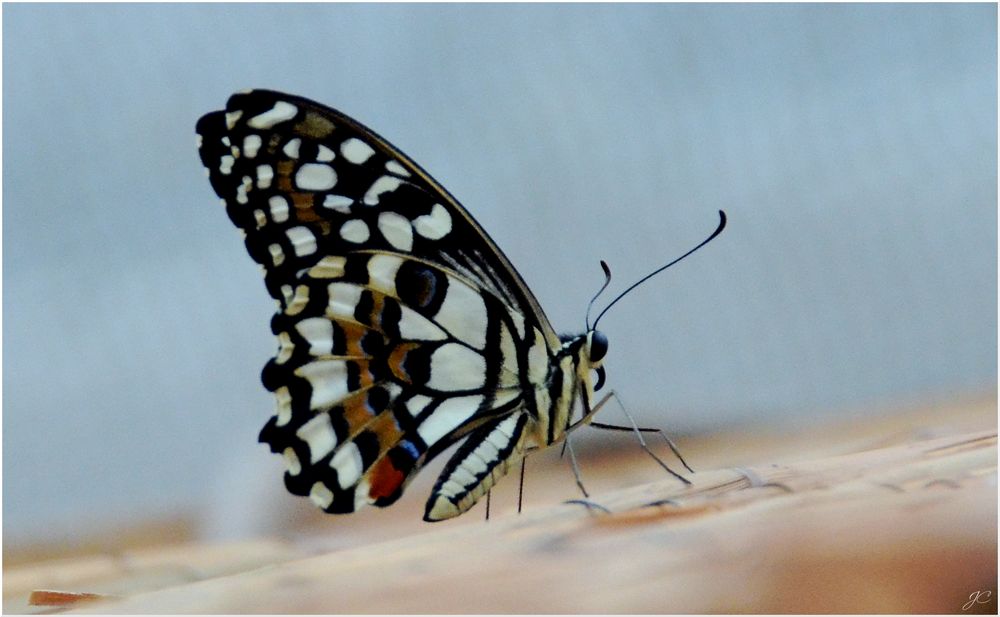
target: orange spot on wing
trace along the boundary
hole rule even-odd
[[[389,355],[387,362],[389,369],[397,379],[406,384],[411,384],[412,380],[404,366],[408,353],[420,345],[416,343],[404,343],[397,346]]]
[[[294,163],[291,161],[281,161],[276,164],[276,177],[277,175],[276,185],[279,190],[283,192],[291,192],[293,188],[292,182],[290,177],[294,170]]]
[[[342,416],[348,424],[348,434],[352,437],[371,421],[373,417],[372,411],[367,403],[367,392],[361,392],[341,403],[344,411]]]
[[[383,412],[374,420],[369,429],[378,437],[380,455],[397,443],[402,438],[403,434],[392,412],[387,410]]]
[[[322,220],[322,218],[315,209],[313,195],[308,193],[292,193],[291,196],[293,204],[296,210],[296,219],[302,222],[316,222]]]
[[[357,361],[360,371],[359,375],[361,387],[362,389],[366,389],[374,385],[375,379],[370,369],[369,362],[370,361],[364,360]]]
[[[368,330],[361,325],[353,322],[337,320],[337,324],[344,332],[346,344],[346,355],[354,357],[364,357],[369,355],[361,349],[361,344],[363,337],[367,334]]]
[[[381,330],[382,328],[382,314],[385,303],[385,297],[383,294],[376,292],[372,292],[372,306],[369,315],[369,323]]]

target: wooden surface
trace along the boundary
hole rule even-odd
[[[292,540],[269,539],[214,546],[195,543],[21,565],[4,571],[4,612],[52,612],[66,607],[28,607],[31,590],[113,594],[120,598],[78,605],[74,612],[153,613],[492,613],[891,612],[996,613],[997,571],[996,403],[991,400],[940,415],[941,410],[930,409],[822,430],[767,438],[716,435],[716,460],[735,458],[739,463],[693,474],[690,488],[663,478],[592,496],[609,514],[575,504],[533,505],[523,514],[504,513],[485,522],[473,511],[452,525],[407,524],[404,534],[379,542],[370,532],[353,545],[315,533]],[[344,518],[363,529],[366,514]],[[530,479],[536,491],[545,491],[547,481]],[[591,460],[589,477],[604,486]],[[630,456],[627,469],[639,464]]]

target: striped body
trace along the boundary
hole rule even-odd
[[[232,222],[244,233],[249,254],[262,268],[267,289],[278,305],[270,326],[278,341],[277,355],[263,369],[262,382],[277,398],[277,411],[261,431],[261,440],[285,458],[287,488],[332,513],[351,512],[366,504],[385,506],[397,500],[414,474],[435,455],[464,438],[435,485],[427,505],[425,520],[440,520],[465,512],[528,451],[559,442],[571,428],[575,400],[580,394],[585,413],[592,408],[591,370],[599,370],[607,344],[596,331],[560,340],[512,264],[462,206],[420,168],[378,135],[344,115],[304,99],[265,90],[233,95],[224,111],[209,113],[198,122],[201,158]]]

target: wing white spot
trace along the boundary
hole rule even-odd
[[[253,213],[255,220],[257,229],[262,228],[267,222],[266,215],[263,210],[259,209],[255,209]]]
[[[335,282],[328,285],[328,292],[330,300],[326,313],[332,317],[346,317],[352,320],[355,320],[354,313],[362,293],[362,288],[354,284]]]
[[[549,360],[546,346],[543,339],[540,334],[536,332],[536,338],[528,353],[528,377],[530,382],[534,384],[540,384],[544,383],[548,370]]]
[[[289,285],[288,288],[288,293],[284,293],[286,288],[281,287],[284,294],[286,307],[284,311],[286,315],[292,316],[296,315],[302,311],[308,303],[309,295],[309,287],[304,284],[300,284],[295,289],[293,294]]]
[[[335,153],[331,149],[326,146],[321,144],[318,149],[317,161],[322,162],[329,162],[335,160]]]
[[[260,136],[255,134],[245,136],[243,144],[243,149],[244,155],[248,158],[254,158],[257,154],[262,144],[262,140]]]
[[[348,442],[336,453],[331,461],[330,466],[337,470],[338,483],[343,490],[355,484],[361,476],[363,469],[363,464],[360,452],[356,444],[352,442]]]
[[[282,150],[290,159],[298,159],[300,154],[301,138],[294,138],[285,144]]]
[[[347,380],[347,364],[341,360],[316,360],[298,368],[293,372],[298,376],[305,378],[310,384],[312,390],[310,402],[310,408],[314,410],[325,410],[342,400],[349,392]]]
[[[519,340],[525,340],[525,316],[518,311],[509,308],[508,312],[514,324]]]
[[[444,392],[479,389],[485,385],[486,377],[486,362],[483,356],[463,345],[455,343],[449,343],[437,348],[431,355],[430,361],[431,367],[427,387]]]
[[[310,458],[311,464],[315,464],[335,449],[337,442],[337,437],[332,425],[329,413],[320,413],[306,423],[296,431],[296,435],[306,443],[310,450]]]
[[[314,266],[308,272],[310,277],[319,279],[336,278],[342,277],[345,272],[346,259],[341,256],[325,256]]]
[[[333,194],[329,194],[324,198],[323,206],[346,214],[350,212],[350,206],[354,204],[354,200],[345,196]]]
[[[243,114],[243,110],[238,110],[226,113],[225,118],[227,129],[232,130],[235,126],[236,122],[241,118]]]
[[[370,484],[367,478],[362,478],[355,489],[354,502],[354,506],[355,512],[364,506],[375,502],[370,496]]]
[[[276,414],[276,422],[277,426],[282,426],[287,425],[291,418],[291,397],[287,387],[283,386],[277,389],[274,393],[276,400],[277,413]]]
[[[288,220],[289,214],[289,208],[286,199],[275,194],[274,196],[270,197],[268,202],[270,209],[272,220],[279,223]]]
[[[517,387],[519,380],[519,361],[516,343],[509,329],[506,325],[502,324],[500,330],[500,348],[502,356],[502,369],[500,372],[499,386],[509,388]]]
[[[248,176],[244,176],[241,185],[237,188],[236,201],[241,204],[244,205],[248,203],[248,193],[251,188],[252,190],[252,179]]]
[[[323,509],[327,508],[332,504],[334,496],[332,492],[326,485],[321,482],[315,482],[311,489],[309,497],[314,504]]]
[[[378,228],[389,244],[398,250],[408,252],[412,249],[413,239],[413,229],[410,221],[403,216],[393,212],[384,212],[379,215],[378,222]]]
[[[425,409],[427,405],[434,400],[429,397],[417,394],[406,401],[405,406],[410,415],[415,418]]]
[[[275,243],[269,245],[268,250],[271,256],[273,264],[276,266],[280,266],[284,262],[285,258],[284,252],[279,244]]]
[[[281,332],[277,334],[278,346],[278,350],[275,359],[276,363],[283,364],[289,359],[290,359],[294,350],[294,346],[287,332]]]
[[[331,321],[323,317],[313,317],[302,320],[295,325],[295,328],[299,333],[310,345],[309,353],[313,356],[329,355],[332,354],[333,341],[333,325]]]
[[[406,169],[398,162],[394,160],[391,160],[386,163],[385,167],[388,172],[405,177],[409,177],[411,176],[410,172]]]
[[[283,455],[288,473],[293,476],[298,475],[301,471],[301,464],[293,449],[290,447],[283,450]]]
[[[451,217],[447,210],[440,204],[435,204],[432,209],[431,213],[417,217],[414,221],[414,229],[422,236],[431,240],[437,240],[445,236],[451,231],[452,225]]]
[[[340,147],[341,152],[349,162],[359,165],[364,163],[376,152],[369,145],[359,139],[353,137],[344,141]]]
[[[452,283],[448,287],[445,298],[434,317],[435,321],[460,340],[478,349],[485,348],[488,319],[487,310],[482,295],[468,285],[456,283],[452,278]]]
[[[250,127],[258,129],[269,129],[278,123],[286,121],[294,117],[299,110],[293,105],[284,101],[278,101],[271,110],[258,115],[250,119],[247,123]]]
[[[273,168],[269,165],[259,165],[256,170],[257,176],[257,187],[263,189],[269,188],[274,176]]]
[[[401,311],[398,323],[400,334],[403,339],[416,341],[421,340],[442,340],[447,338],[447,333],[434,324],[432,321],[405,305],[400,306]]]
[[[317,249],[317,241],[315,235],[307,228],[303,226],[298,226],[287,229],[286,234],[292,244],[293,250],[297,256],[305,256],[315,253]]]
[[[460,425],[468,421],[478,409],[483,400],[483,396],[464,396],[447,398],[432,412],[428,418],[419,425],[417,431],[421,438],[428,444],[434,444]]]
[[[370,236],[370,231],[367,224],[363,221],[358,219],[353,219],[344,223],[340,229],[340,234],[343,239],[350,242],[359,244],[368,240]]]
[[[402,262],[401,258],[395,255],[377,254],[369,259],[367,267],[369,278],[369,286],[376,290],[393,297],[397,297],[395,282],[396,274]]]
[[[363,200],[365,204],[372,206],[379,203],[381,194],[394,191],[401,185],[402,181],[400,178],[389,176],[381,176],[375,181],[366,193]]]
[[[300,189],[314,191],[324,191],[333,188],[337,182],[337,175],[333,168],[326,164],[312,163],[306,163],[301,166],[296,174],[295,180],[296,184]]]
[[[232,155],[228,154],[224,155],[220,158],[220,164],[219,171],[224,175],[229,175],[235,162],[235,158]]]

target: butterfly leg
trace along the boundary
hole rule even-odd
[[[519,483],[518,504],[517,511],[519,515],[522,510],[523,497],[524,487],[525,469],[526,457],[521,459],[521,466]]]
[[[656,432],[662,437],[672,452],[689,472],[694,473],[694,471],[686,462],[673,441],[662,429],[644,428],[639,428],[633,417],[624,405],[619,395],[616,391],[612,390],[609,394],[615,398],[623,412],[632,424],[632,428],[636,433],[641,444],[643,440],[640,432]]]
[[[602,403],[613,396],[620,408],[631,423],[631,427],[625,427],[595,422],[589,423],[592,427],[605,430],[632,431],[636,436],[642,449],[660,465],[666,471],[686,484],[691,484],[691,482],[673,470],[649,448],[641,433],[646,432],[657,432],[666,442],[674,454],[687,470],[693,473],[693,471],[680,454],[672,440],[661,429],[654,429],[640,428],[622,402],[617,392],[612,390],[602,401]]]
[[[582,478],[580,472],[573,448],[570,441],[569,435],[567,435],[565,441],[565,445],[569,452],[571,465],[574,475],[576,483],[585,498],[589,498],[589,495],[582,482]]]
[[[615,393],[612,391],[607,394],[592,408],[588,409],[589,404],[585,396],[583,399],[584,401],[585,413],[581,419],[567,427],[566,432],[567,438],[569,433],[581,426],[586,424],[590,424],[594,415],[600,410]]]
[[[571,465],[573,470],[576,482],[585,499],[577,499],[569,500],[563,503],[570,504],[579,504],[585,506],[590,511],[598,510],[610,515],[611,511],[597,503],[589,500],[589,495],[583,484],[580,472],[575,455],[570,440],[569,435],[567,435],[564,442],[564,448],[569,451]]]
[[[603,506],[594,502],[584,499],[574,499],[563,502],[566,504],[575,504],[582,505],[590,511],[598,510],[607,514],[613,514],[610,510]]]

